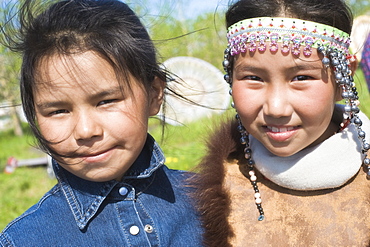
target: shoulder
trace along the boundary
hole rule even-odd
[[[157,170],[155,174],[152,174],[155,176],[154,180],[154,184],[157,184],[158,187],[163,189],[167,188],[171,188],[172,191],[176,193],[186,193],[192,191],[194,187],[192,185],[193,181],[197,176],[197,174],[189,171],[171,169],[169,168],[165,165],[164,165]]]
[[[8,224],[3,230],[0,234],[0,246],[13,246],[13,241],[17,240],[19,244],[27,245],[30,236],[23,233],[30,229],[34,229],[31,231],[34,233],[39,231],[44,233],[48,226],[48,222],[50,223],[51,219],[55,217],[55,212],[58,211],[58,214],[63,213],[60,209],[62,205],[66,205],[61,202],[63,197],[58,185],[56,185],[39,200],[39,202],[31,207],[21,215]],[[48,229],[51,230],[52,228]]]

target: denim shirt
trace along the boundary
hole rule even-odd
[[[0,235],[0,246],[141,246],[172,246],[176,247],[187,246],[201,246],[201,239],[202,231],[198,217],[188,196],[192,189],[184,180],[194,175],[187,172],[168,169],[164,164],[164,157],[162,151],[152,137],[149,134],[142,152],[121,181],[93,182],[84,180],[70,173],[54,162],[54,169],[59,183],[43,196],[39,202],[9,224]]]

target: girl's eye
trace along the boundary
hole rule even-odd
[[[313,78],[314,77],[304,75],[301,75],[294,77],[292,81],[299,81],[312,80]]]
[[[48,115],[52,116],[53,115],[57,115],[61,114],[68,113],[68,111],[64,109],[59,109],[61,110],[57,110],[49,113]]]
[[[107,100],[103,100],[99,102],[97,106],[99,106],[112,103],[116,101],[116,99],[111,99]]]
[[[261,81],[263,80],[259,77],[257,76],[249,75],[251,76],[246,76],[242,79],[246,80]]]

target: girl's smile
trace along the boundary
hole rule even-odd
[[[98,163],[106,161],[110,158],[117,147],[116,147],[103,151],[92,154],[85,154],[81,155],[81,159],[82,158],[84,162],[89,163]]]
[[[266,133],[271,140],[277,142],[283,142],[288,140],[292,138],[294,138],[295,135],[298,131],[299,127],[288,126],[284,127],[266,126]]]

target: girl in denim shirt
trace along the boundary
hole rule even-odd
[[[27,1],[21,7],[19,14],[20,31],[14,40],[8,40],[13,49],[22,53],[21,88],[22,102],[26,116],[42,150],[52,156],[54,169],[58,182],[38,203],[8,225],[0,235],[0,246],[200,246],[201,228],[188,196],[190,189],[184,182],[192,175],[185,172],[170,170],[165,166],[163,153],[155,141],[147,132],[149,117],[157,114],[163,101],[166,75],[157,64],[154,46],[146,30],[138,18],[126,4],[115,0],[96,1],[90,0],[66,0],[55,3],[33,18],[35,1]]]

